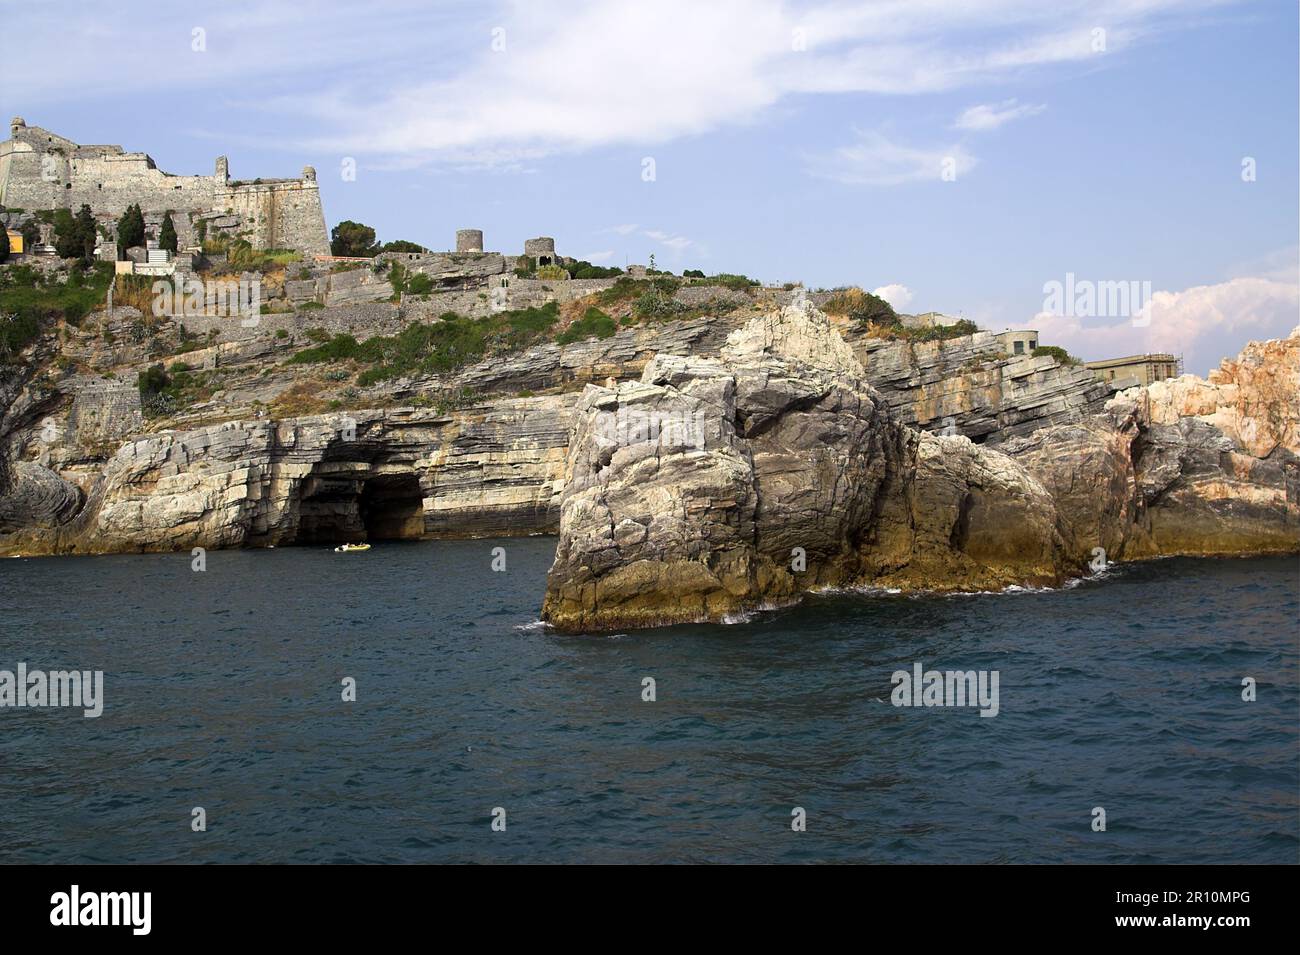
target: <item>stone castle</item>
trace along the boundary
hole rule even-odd
[[[126,151],[119,145],[81,145],[16,117],[10,123],[10,138],[0,143],[0,205],[32,212],[89,205],[101,225],[113,225],[130,204],[139,204],[148,224],[159,223],[170,210],[182,247],[198,245],[201,236],[221,233],[247,239],[254,247],[292,249],[308,255],[329,253],[329,240],[314,168],[304,167],[302,179],[230,180],[227,157],[217,157],[213,175],[176,175],[159,170],[149,154]]]

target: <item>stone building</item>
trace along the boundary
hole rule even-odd
[[[1039,334],[1037,330],[1027,329],[1008,330],[998,334],[998,338],[1004,351],[1010,356],[1031,354],[1038,346]]]
[[[534,259],[539,267],[558,263],[555,251],[555,240],[551,237],[537,237],[525,241],[524,248],[524,256]]]
[[[1117,389],[1137,385],[1148,385],[1155,381],[1177,377],[1182,373],[1182,358],[1166,353],[1147,354],[1085,362],[1085,366],[1092,371],[1098,379],[1114,385]]]
[[[288,248],[307,254],[329,254],[329,242],[314,168],[307,166],[299,179],[230,180],[227,157],[217,157],[213,175],[175,175],[159,170],[150,156],[142,152],[127,152],[117,145],[81,145],[16,117],[11,122],[9,139],[0,143],[0,204],[36,211],[89,205],[102,226],[116,221],[131,204],[139,204],[148,225],[159,221],[171,210],[180,243],[186,246],[198,244],[198,222],[206,221],[209,233],[224,232],[245,238],[256,248]]]
[[[457,231],[455,250],[462,253],[473,252],[483,252],[483,231],[475,229],[463,229]]]

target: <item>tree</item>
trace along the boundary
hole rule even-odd
[[[145,245],[145,226],[142,211],[137,203],[129,206],[119,221],[117,228],[118,259],[124,259],[128,248]]]
[[[335,256],[350,257],[374,257],[380,248],[376,241],[376,234],[373,228],[351,220],[344,220],[336,225],[331,232],[331,254]]]
[[[38,223],[35,219],[29,219],[21,226],[20,231],[23,237],[24,249],[27,253],[31,253],[40,240],[40,227]]]
[[[54,242],[56,253],[60,258],[72,258],[82,256],[82,242],[77,228],[77,224],[71,212],[65,208],[60,208],[55,211],[54,222]]]
[[[89,263],[93,258],[98,235],[98,225],[88,204],[83,204],[78,211],[74,220],[76,236],[79,247],[79,255],[84,263]]]
[[[23,237],[24,247],[25,252],[31,253],[40,240],[40,227],[38,223],[35,219],[29,219],[21,225],[20,231]]]
[[[422,253],[427,251],[426,248],[416,243],[406,240],[396,240],[384,244],[382,248],[382,252],[415,253]]]
[[[178,239],[171,212],[167,211],[162,222],[159,233],[159,247],[173,254],[177,253]]]

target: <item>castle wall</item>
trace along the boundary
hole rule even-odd
[[[225,158],[217,160],[215,175],[173,175],[159,170],[147,154],[125,152],[118,146],[81,146],[38,127],[28,127],[17,118],[11,126],[11,138],[0,144],[0,203],[32,211],[88,205],[100,220],[117,220],[130,205],[138,204],[150,225],[171,210],[181,243],[192,244],[197,236],[192,223],[197,216],[225,212],[238,219],[228,223],[231,232],[249,240],[255,248],[292,248],[307,254],[328,254],[328,237],[316,178],[309,166],[302,179],[281,179],[252,182],[228,182]]]

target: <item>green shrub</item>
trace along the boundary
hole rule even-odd
[[[1069,354],[1067,350],[1059,346],[1045,345],[1038,345],[1032,352],[1033,356],[1045,355],[1055,358],[1061,365],[1078,365],[1082,364],[1081,360]]]
[[[721,286],[736,291],[744,291],[760,285],[759,281],[740,274],[719,273],[708,278],[705,284]]]
[[[653,287],[637,299],[633,308],[634,315],[639,318],[654,319],[668,319],[678,316],[687,311],[687,307],[672,298],[672,293],[667,293],[658,287]]]
[[[868,325],[901,326],[900,321],[895,311],[889,303],[880,297],[859,288],[854,287],[838,291],[826,304],[823,310],[829,314],[846,316],[859,325]]]
[[[901,324],[896,327],[902,336],[914,341],[942,341],[971,335],[980,330],[976,323],[963,319],[950,325],[938,325],[927,327],[911,329],[903,328]]]
[[[113,276],[112,263],[95,263],[87,270],[79,266],[73,268],[66,283],[62,283],[27,265],[14,266],[0,273],[0,362],[10,361],[45,329],[62,320],[76,326],[91,310],[103,303]]]
[[[611,267],[602,267],[596,266],[586,261],[576,261],[564,267],[572,279],[596,279],[613,277],[622,275],[622,269]]]
[[[302,350],[293,356],[290,361],[298,364],[340,361],[357,357],[359,346],[354,336],[346,334],[340,334],[327,341],[314,347]]]
[[[434,285],[432,278],[424,273],[414,273],[409,279],[406,284],[406,291],[411,294],[422,295],[428,294],[433,291]]]
[[[593,337],[601,339],[609,338],[615,333],[617,326],[613,318],[595,306],[590,306],[581,318],[574,322],[555,339],[558,344],[563,345]]]

